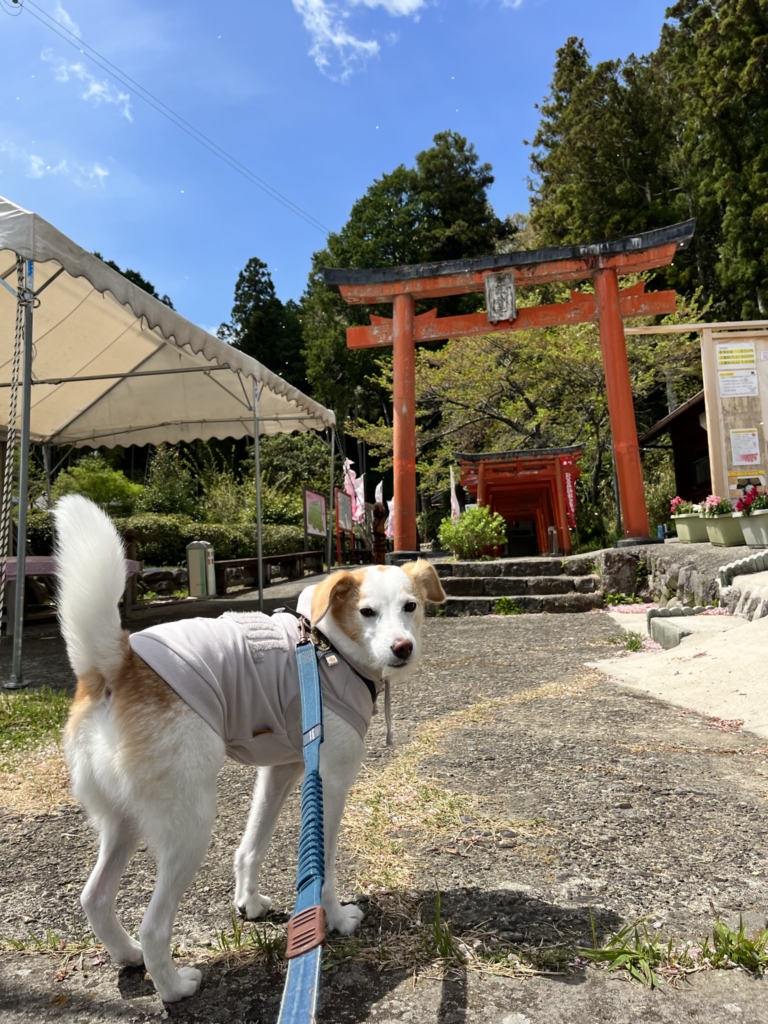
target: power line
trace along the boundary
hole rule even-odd
[[[127,88],[137,89],[137,96],[232,169],[286,208],[326,235],[331,230],[268,183],[177,113],[156,96],[75,34],[55,20],[33,0],[13,0],[25,11],[106,72],[114,77]],[[34,7],[40,14],[36,14],[30,7]]]

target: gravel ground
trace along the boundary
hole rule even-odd
[[[605,613],[427,620],[425,668],[393,694],[396,749],[384,748],[382,716],[374,719],[361,789],[388,785],[406,762],[419,785],[454,794],[469,809],[458,825],[439,831],[413,820],[385,825],[381,841],[397,841],[403,851],[403,893],[414,914],[430,919],[439,889],[443,915],[461,940],[486,929],[519,948],[590,942],[590,913],[603,934],[645,915],[662,936],[701,939],[712,927],[711,901],[724,919],[734,922],[742,914],[750,932],[765,927],[768,892],[766,859],[768,752],[751,734],[718,732],[708,720],[614,686],[584,668],[584,663],[609,656],[620,630]],[[219,814],[208,857],[181,907],[175,932],[181,953],[204,968],[203,987],[193,999],[164,1008],[141,970],[115,967],[92,951],[69,960],[62,954],[10,951],[0,954],[0,1020],[22,1024],[38,1020],[96,1021],[162,1019],[231,1023],[276,1020],[281,986],[279,967],[216,956],[216,934],[230,929],[231,862],[247,812],[254,771],[229,763],[221,773]],[[737,972],[712,972],[654,991],[594,969],[524,978],[457,972],[444,980],[414,980],[405,963],[389,971],[354,956],[325,972],[320,1018],[324,1022],[401,1021],[447,1024],[487,1021],[511,1024],[645,1020],[652,1024],[687,1020],[768,1022],[764,983]],[[50,930],[72,941],[85,930],[77,897],[95,857],[94,836],[77,807],[62,803],[34,816],[6,812],[0,818],[0,937],[21,940]],[[375,887],[381,865],[360,837],[357,808],[341,838],[340,889],[369,910],[362,933],[365,947],[398,946],[401,925],[386,908],[399,892],[382,896]],[[272,922],[284,922],[292,903],[299,806],[297,793],[289,801],[264,869],[264,887],[274,900]],[[27,678],[64,686],[70,682],[60,642],[50,630],[27,638]],[[129,930],[136,929],[153,884],[153,862],[143,849],[128,866],[118,911]],[[329,963],[344,953],[336,942],[329,949]],[[0,672],[9,653],[0,649]]]

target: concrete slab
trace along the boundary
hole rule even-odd
[[[727,631],[743,621],[729,616],[705,616],[699,617],[687,616],[689,617],[659,618],[652,618],[650,634],[653,640],[665,649],[671,649],[680,645],[683,640],[691,636],[714,635]]]
[[[591,663],[590,666],[608,675],[619,684],[709,716],[727,719],[744,719],[744,728],[768,739],[768,675],[765,671],[764,662],[768,648],[768,617],[751,622],[731,619],[733,626],[718,631],[701,632],[686,638],[678,648],[656,652],[643,652]],[[726,617],[706,616],[701,619],[730,621]],[[691,617],[684,621],[686,625],[698,617]]]

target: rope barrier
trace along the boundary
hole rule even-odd
[[[17,276],[17,306],[9,401],[9,409],[6,442],[6,451],[0,511],[0,616],[5,605],[5,597],[7,574],[7,561],[10,544],[12,513],[12,500],[15,454],[17,438],[18,397],[24,334],[24,312],[26,303],[24,261],[22,257],[17,256],[16,264]]]

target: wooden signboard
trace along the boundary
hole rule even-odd
[[[768,361],[768,329],[751,327],[720,329],[709,327],[702,330],[702,360],[711,474],[713,493],[735,501],[750,484],[765,493],[768,488]]]

